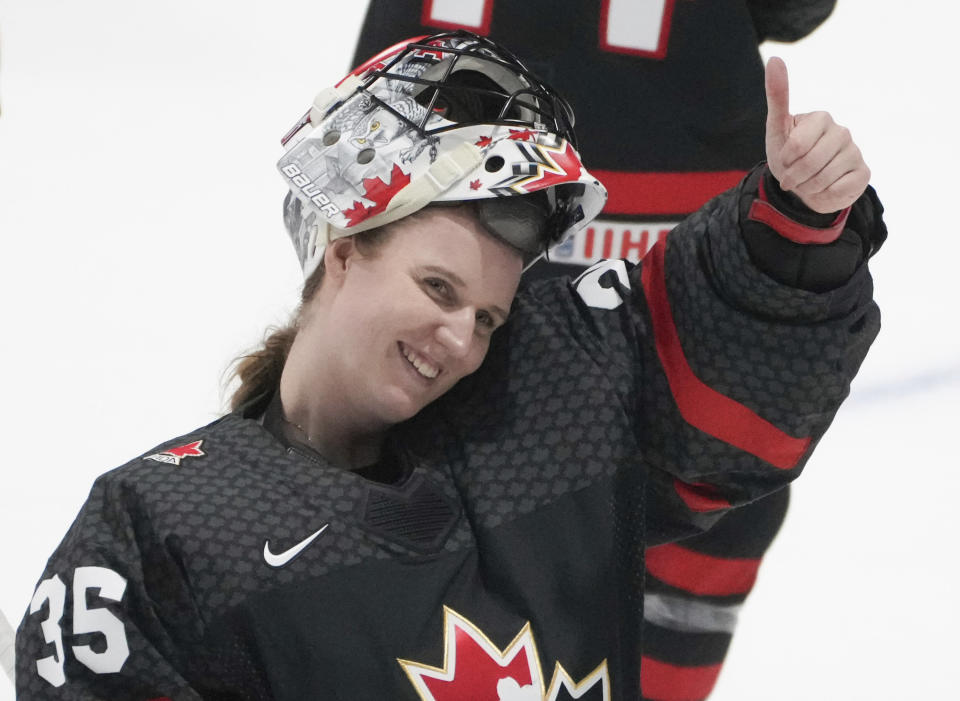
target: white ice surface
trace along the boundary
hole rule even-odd
[[[281,2],[258,4],[217,1],[149,3],[112,0],[0,0],[0,327],[2,335],[2,480],[0,490],[0,607],[16,626],[46,561],[75,515],[95,476],[164,440],[213,419],[223,408],[219,380],[231,357],[257,342],[264,326],[283,321],[295,300],[300,274],[279,218],[283,188],[274,168],[281,136],[306,108],[315,93],[347,70],[363,10],[361,3]],[[839,699],[960,698],[951,667],[960,650],[953,633],[960,625],[955,509],[960,469],[953,432],[960,417],[960,363],[955,288],[960,240],[953,171],[960,160],[955,112],[957,12],[952,3],[844,0],[822,29],[796,46],[764,46],[789,62],[794,111],[827,108],[852,129],[874,171],[874,182],[886,205],[891,239],[873,266],[885,326],[845,405],[795,490],[787,523],[762,568],[714,697],[716,701]],[[0,701],[13,697],[0,676]]]

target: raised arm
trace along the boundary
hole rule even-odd
[[[667,397],[641,406],[643,442],[659,468],[653,472],[650,523],[654,540],[678,537],[689,524],[703,529],[727,509],[757,498],[795,479],[832,420],[879,327],[879,313],[872,299],[872,283],[865,262],[886,238],[881,206],[868,182],[871,173],[848,130],[836,124],[827,112],[791,115],[786,68],[781,60],[772,58],[767,71],[768,120],[766,141],[769,164],[754,170],[738,188],[713,201],[679,227],[642,262],[639,280],[643,288],[642,305],[650,316],[655,354],[645,353],[645,386]]]

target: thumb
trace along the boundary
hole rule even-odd
[[[793,120],[789,110],[789,87],[787,69],[783,60],[777,57],[771,57],[766,66],[765,85],[768,111],[766,129],[768,152],[768,158],[772,156],[771,147],[778,150],[785,142],[793,125]]]

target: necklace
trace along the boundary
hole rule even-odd
[[[288,419],[282,411],[279,412],[280,419],[283,423],[288,425],[293,428],[310,444],[314,444],[314,442],[307,431],[299,424]]]
[[[303,446],[304,449],[316,454],[324,460],[332,464],[337,464],[322,451],[319,443],[313,439],[305,428],[301,425],[287,418],[281,407],[278,407],[275,415],[280,418],[280,429],[286,436],[290,440],[295,441]],[[347,462],[347,469],[355,470],[360,469],[367,468],[378,463],[380,459],[380,450],[378,448],[372,462],[365,463],[359,468],[353,467]]]

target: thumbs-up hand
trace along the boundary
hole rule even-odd
[[[768,110],[766,129],[766,149],[768,166],[783,190],[795,193],[811,209],[820,213],[829,213],[843,209],[855,202],[865,190],[870,178],[870,172],[848,129],[835,123],[827,112],[815,112],[793,116],[789,109],[789,90],[786,66],[781,59],[774,57],[769,60],[766,69],[766,91]]]

